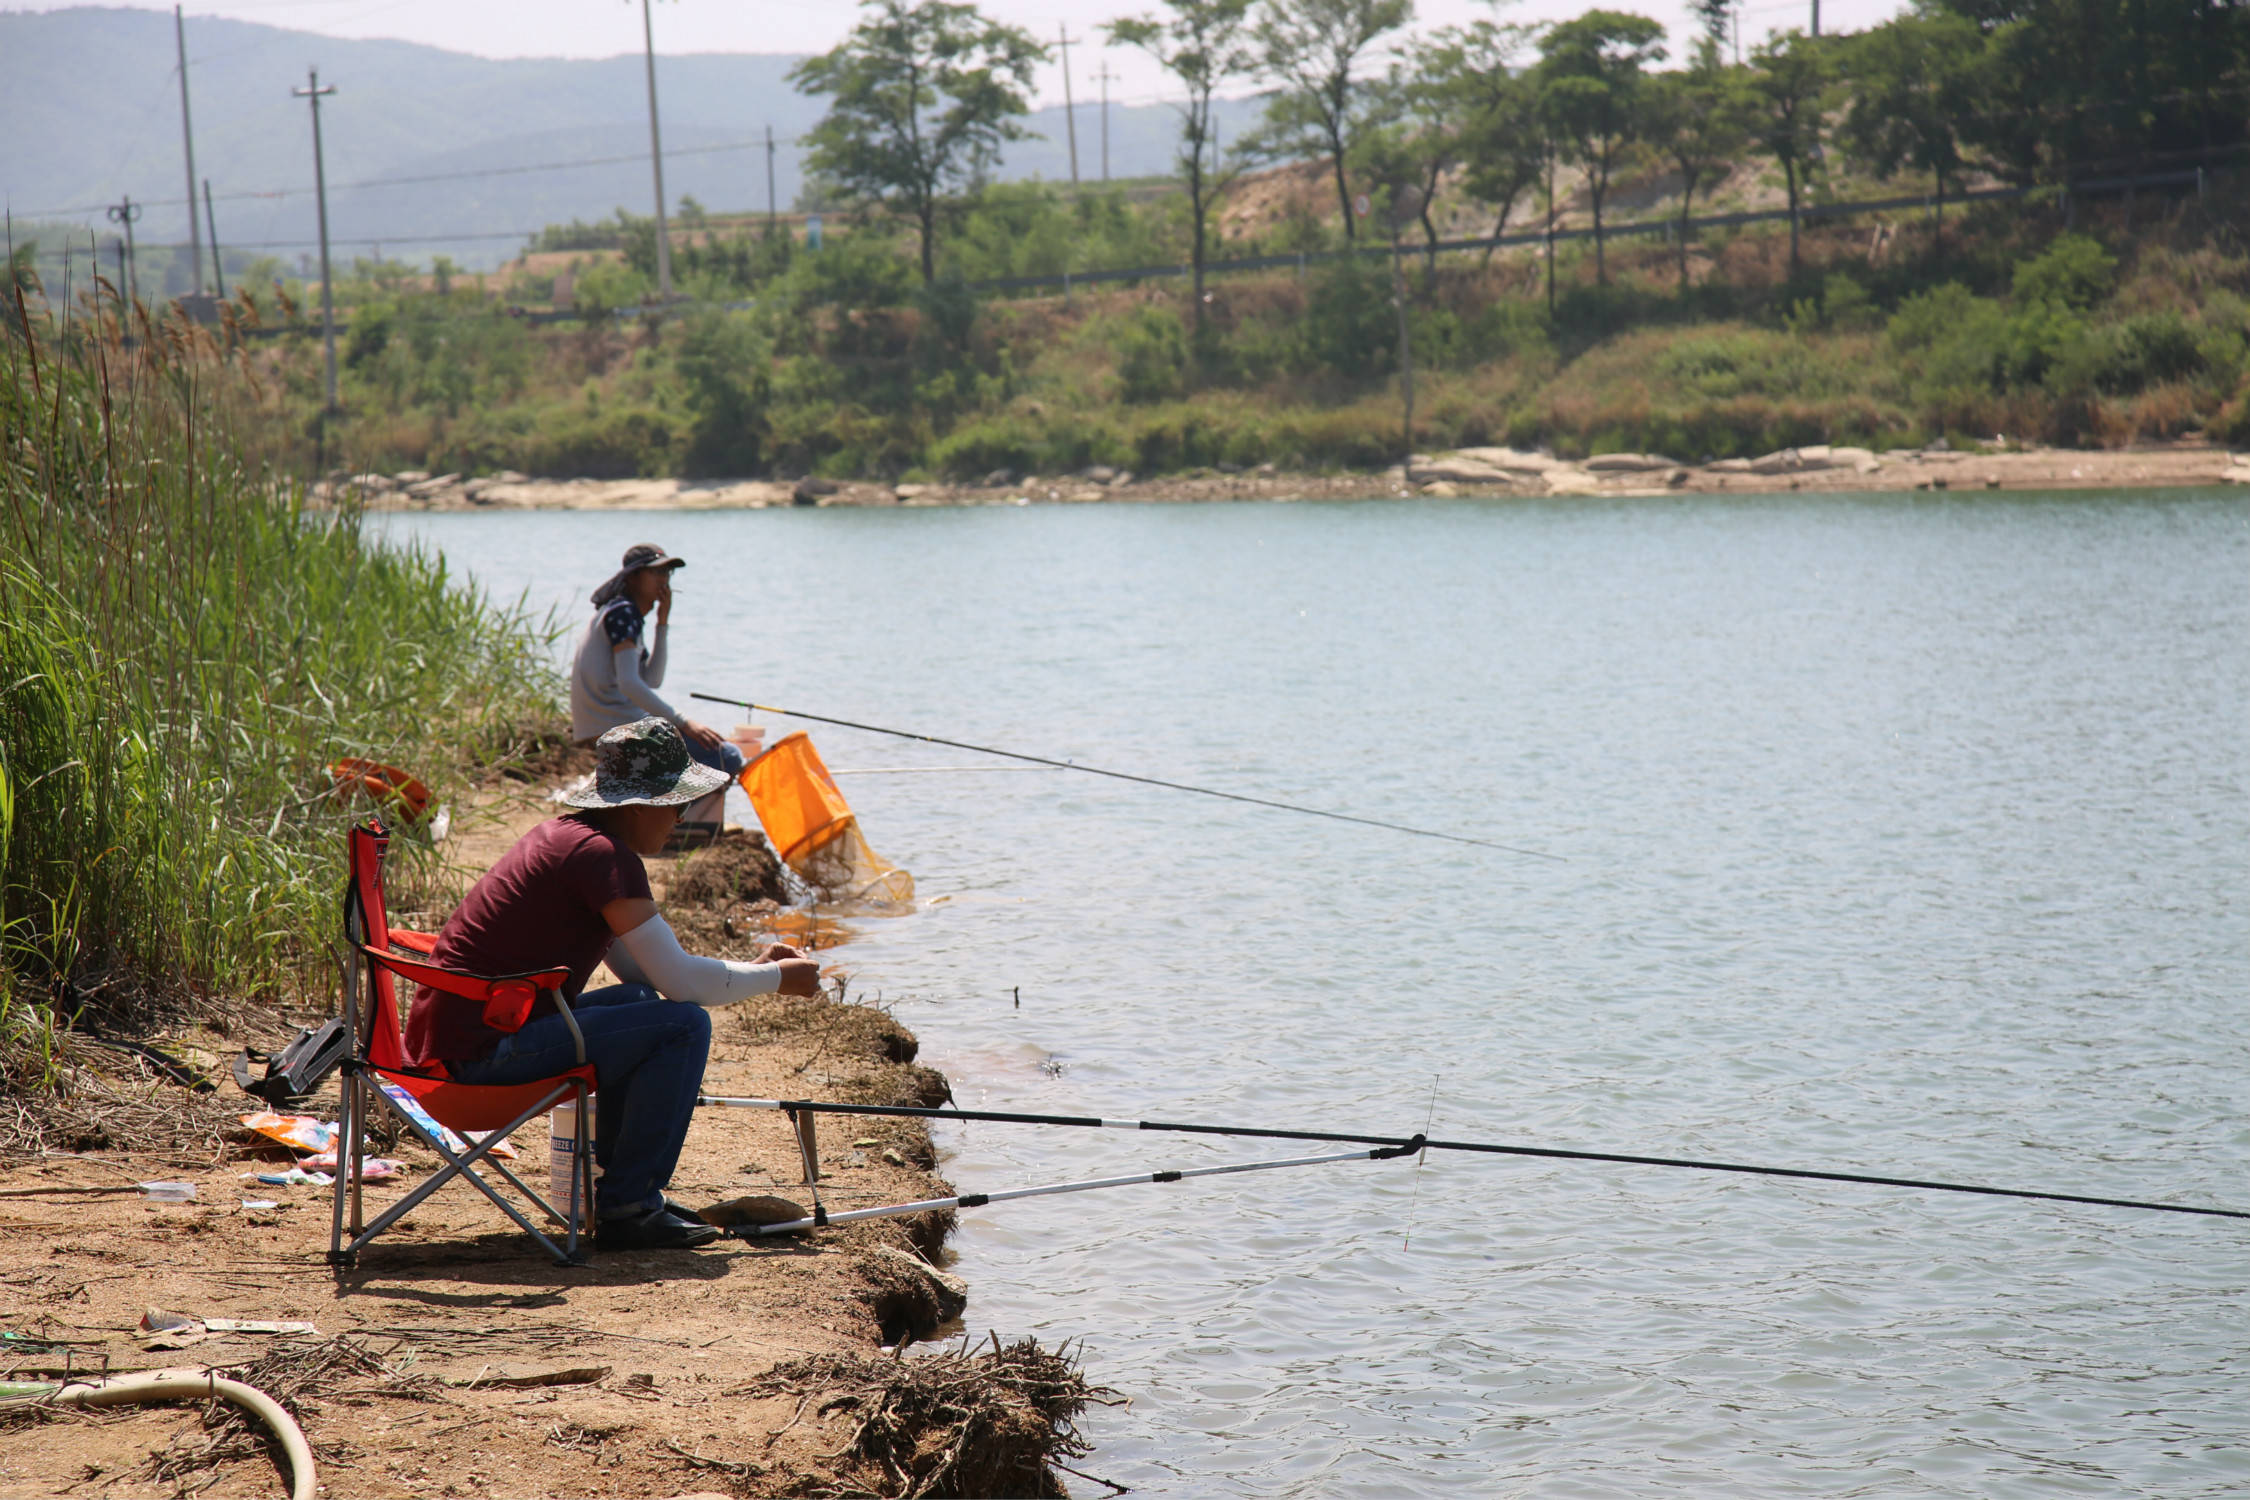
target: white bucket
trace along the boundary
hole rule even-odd
[[[565,1100],[550,1112],[549,1170],[551,1201],[557,1212],[568,1213],[577,1146],[577,1104],[575,1100]],[[580,1213],[590,1215],[591,1204],[581,1200]],[[589,1106],[595,1105],[595,1096],[589,1093],[587,1100]],[[591,1128],[587,1148],[591,1150]]]

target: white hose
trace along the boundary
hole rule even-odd
[[[279,1438],[289,1461],[293,1478],[290,1500],[314,1500],[316,1489],[313,1453],[301,1427],[279,1403],[260,1389],[198,1369],[167,1369],[112,1377],[97,1384],[73,1383],[61,1386],[44,1398],[59,1406],[96,1407],[182,1400],[225,1399],[256,1416]]]

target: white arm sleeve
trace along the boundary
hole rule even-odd
[[[660,914],[615,939],[607,961],[612,969],[629,982],[647,982],[669,999],[715,1008],[777,991],[782,975],[779,964],[750,964],[688,955],[667,922]],[[638,980],[628,976],[620,960],[639,972]]]
[[[642,679],[638,647],[628,643],[617,648],[612,657],[619,689],[628,700],[648,713],[678,723],[681,716]]]
[[[663,686],[668,656],[668,624],[660,621],[654,629],[654,643],[649,653],[648,660],[640,669],[640,677],[646,687],[655,688]]]

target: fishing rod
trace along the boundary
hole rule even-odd
[[[1176,1182],[1196,1178],[1360,1160],[1390,1160],[1413,1154],[1418,1147],[1408,1144],[1401,1146],[1197,1168],[1169,1170],[922,1200],[908,1203],[830,1213],[817,1200],[812,1215],[773,1223],[726,1226],[728,1234],[744,1239],[788,1233],[852,1222],[938,1210],[972,1208],[1003,1201],[1082,1192],[1136,1184]]]
[[[2250,1210],[2221,1208],[1911,1178],[1692,1159],[1477,1142],[1203,1124],[1024,1113],[698,1095],[698,1105],[779,1110],[796,1117],[821,1113],[1166,1132],[1371,1145],[1408,1151],[1439,1150],[1557,1160],[1622,1164],[1867,1185],[2234,1219],[2250,1220]]]
[[[968,751],[1152,786],[1484,848],[1488,848],[1552,862],[1567,862],[1567,857],[1498,842],[1268,799],[958,741],[924,734],[698,692],[690,692],[690,698]]]

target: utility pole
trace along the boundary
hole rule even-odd
[[[292,90],[292,96],[307,98],[310,103],[315,158],[325,363],[326,412],[333,414],[338,408],[337,375],[328,217],[326,212],[324,162],[320,123],[320,99],[338,92],[333,84],[323,89],[318,83],[316,67],[308,70],[308,87]]]
[[[1815,39],[1820,38],[1820,0],[1811,0],[1810,36]]]
[[[1075,124],[1075,112],[1072,97],[1068,52],[1070,41],[1067,34],[1067,25],[1059,26],[1061,62],[1066,101],[1066,119],[1072,184],[1075,190],[1079,187],[1080,181]]]
[[[190,231],[192,292],[196,297],[202,294],[202,260],[196,201],[196,174],[193,152],[187,65],[184,41],[184,21],[181,7],[175,5],[175,24],[186,169],[188,226]]]
[[[1108,84],[1119,76],[1107,68],[1106,59],[1096,76],[1101,86],[1101,144],[1102,179],[1105,184],[1110,180],[1109,131],[1109,107]]]
[[[218,297],[223,301],[227,296],[223,272],[223,265],[213,212],[211,206],[211,195],[209,182],[206,178],[202,184],[204,207],[204,223],[209,232],[212,254],[212,262]]]
[[[775,180],[775,144],[772,128],[769,124],[765,127],[769,208],[768,206],[768,236],[772,236],[777,230],[777,204]]]
[[[126,195],[120,204],[107,207],[106,215],[111,222],[121,223],[124,232],[120,247],[119,292],[130,303],[137,303],[137,254],[134,248],[133,223],[142,216],[143,210]]]
[[[1402,477],[1407,488],[1412,488],[1414,385],[1407,288],[1403,270],[1403,246],[1401,230],[1413,196],[1412,190],[1402,189],[1394,194],[1389,209],[1392,249],[1393,289],[1397,318],[1402,397]]]
[[[656,248],[659,300],[668,303],[672,296],[672,288],[665,192],[663,184],[656,76],[654,66],[652,23],[650,17],[650,0],[642,0],[644,27],[644,42],[655,194]]]

